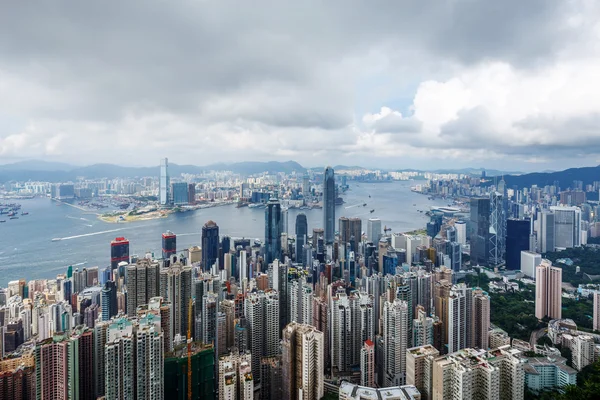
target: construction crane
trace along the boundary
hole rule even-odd
[[[187,347],[187,394],[188,400],[192,400],[192,367],[191,354],[192,344],[191,333],[192,317],[193,301],[191,297],[189,300],[188,312]]]
[[[386,236],[388,232],[392,230],[392,229],[387,227],[386,225],[384,228],[384,233]]]

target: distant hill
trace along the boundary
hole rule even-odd
[[[553,185],[555,181],[558,181],[562,190],[573,186],[573,181],[578,180],[583,181],[584,186],[600,180],[600,166],[591,167],[571,168],[566,170],[553,172],[532,173],[519,175],[505,175],[504,179],[508,187],[517,186],[520,188],[529,187],[535,184],[541,187],[548,185]]]
[[[60,163],[56,163],[33,160],[10,164],[0,165],[0,182],[33,180],[31,181],[61,182],[72,181],[80,177],[89,179],[158,176],[160,171],[159,166],[151,167],[127,167],[110,164],[97,164],[81,167]],[[244,175],[250,175],[265,172],[275,173],[280,172],[290,173],[295,171],[303,173],[306,169],[294,161],[281,162],[272,161],[268,162],[243,162],[228,164],[223,163],[201,166],[169,164],[169,174],[175,178],[183,173],[198,174],[206,171],[217,170],[227,170]]]

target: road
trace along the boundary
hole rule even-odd
[[[530,345],[533,349],[537,343],[538,340],[546,334],[547,330],[547,328],[543,328],[541,329],[535,330],[531,333],[530,338]]]

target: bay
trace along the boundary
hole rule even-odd
[[[182,250],[201,243],[201,228],[206,221],[213,220],[219,225],[220,235],[228,235],[235,238],[242,237],[264,240],[264,209],[243,207],[238,209],[233,205],[222,206],[171,215],[162,219],[116,224],[99,221],[94,213],[85,211],[44,198],[38,198],[18,201],[29,215],[11,221],[4,215],[5,223],[0,223],[0,286],[5,287],[9,281],[24,278],[28,280],[53,278],[60,273],[64,273],[69,265],[79,268],[97,266],[103,268],[110,264],[110,241],[119,236],[125,236],[130,242],[130,254],[142,255],[152,251],[158,256],[161,250],[161,234],[169,230],[177,234],[177,249]],[[429,217],[417,210],[428,211],[432,205],[441,206],[448,204],[443,200],[430,200],[425,196],[410,191],[411,181],[379,183],[350,183],[350,188],[344,195],[345,204],[336,207],[336,217],[360,217],[363,221],[363,231],[367,231],[367,219],[374,217],[380,218],[383,226],[391,228],[393,232],[404,232],[425,227]],[[293,235],[296,215],[302,212],[307,216],[309,232],[314,228],[323,226],[323,209],[306,210],[290,209],[288,216],[288,229]],[[53,238],[66,238],[59,241],[52,241]]]

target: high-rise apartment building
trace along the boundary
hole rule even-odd
[[[554,267],[549,260],[543,259],[541,264],[536,267],[536,293],[535,304],[536,310],[535,317],[542,320],[546,316],[552,319],[560,319],[562,315],[562,269],[558,267]]]
[[[416,347],[428,345],[432,345],[434,337],[434,321],[432,317],[428,317],[423,306],[417,305],[416,312],[417,318],[413,320],[413,333],[412,337],[413,341],[413,346]]]
[[[170,204],[171,198],[170,190],[171,186],[170,183],[170,179],[168,171],[168,158],[163,158],[165,159],[161,159],[160,166],[160,171],[159,194],[159,201],[161,205],[166,205]]]
[[[371,387],[375,387],[375,344],[370,340],[365,341],[361,350],[360,358],[361,386]]]
[[[593,337],[588,335],[579,335],[574,337],[572,347],[572,365],[577,371],[581,371],[585,367],[593,363],[596,359],[595,348],[596,348]]]
[[[323,223],[325,244],[333,244],[335,237],[335,200],[336,200],[334,171],[333,168],[328,166],[324,171],[323,184]]]
[[[322,398],[324,393],[324,339],[323,334],[311,325],[299,324],[292,322],[283,329],[282,350],[282,383],[284,381],[283,398],[291,400],[318,400]]]
[[[479,288],[473,288],[470,292],[470,297],[471,305],[468,311],[472,314],[469,319],[470,325],[469,330],[470,328],[469,338],[470,340],[469,347],[486,350],[489,348],[490,311],[490,299],[488,294]]]
[[[251,372],[252,355],[249,353],[234,353],[219,358],[218,372],[219,376],[219,400],[252,400],[254,395],[254,387],[253,376]]]
[[[314,300],[312,285],[307,283],[305,277],[292,281],[289,290],[289,299],[290,303],[288,308],[289,312],[290,322],[296,322],[302,324],[313,324],[313,298]]]
[[[204,271],[210,271],[212,267],[217,261],[219,257],[219,227],[214,221],[210,220],[202,226],[202,267]]]
[[[407,385],[391,387],[373,388],[353,384],[347,381],[342,381],[339,390],[339,400],[360,400],[367,399],[390,400],[396,400],[400,399],[405,400],[420,400],[421,398],[419,391],[413,386]]]
[[[160,288],[160,266],[158,262],[154,262],[147,259],[141,259],[135,264],[131,264],[126,267],[126,279],[127,295],[126,304],[127,306],[126,311],[129,316],[135,316],[137,307],[148,303],[152,297],[158,296]]]
[[[593,295],[593,330],[598,331],[600,331],[600,291],[595,291]]]
[[[281,214],[281,206],[279,202],[276,198],[271,198],[267,204],[265,211],[265,263],[267,264],[271,263],[276,259],[281,259],[281,253],[282,249],[281,242],[282,225]]]
[[[165,300],[170,302],[172,313],[171,317],[172,327],[172,338],[179,334],[183,337],[187,336],[188,322],[188,313],[190,305],[192,281],[192,272],[191,267],[182,265],[178,262],[171,265],[166,269],[160,270],[161,280],[161,291],[164,295]]]
[[[385,384],[388,386],[399,386],[405,384],[406,360],[406,350],[408,346],[408,306],[407,302],[396,299],[392,302],[386,301],[383,307],[383,341]]]
[[[490,247],[490,198],[471,198],[470,207],[470,256],[472,265],[480,265],[487,266],[489,261]]]
[[[413,385],[420,391],[422,400],[432,400],[432,395],[433,367],[434,361],[439,355],[439,351],[431,345],[430,344],[422,346],[418,346],[408,349],[406,353],[406,385]]]
[[[304,245],[307,244],[308,227],[306,215],[303,213],[299,213],[296,218],[295,231],[296,236],[295,249],[295,262],[299,264],[304,264]]]

